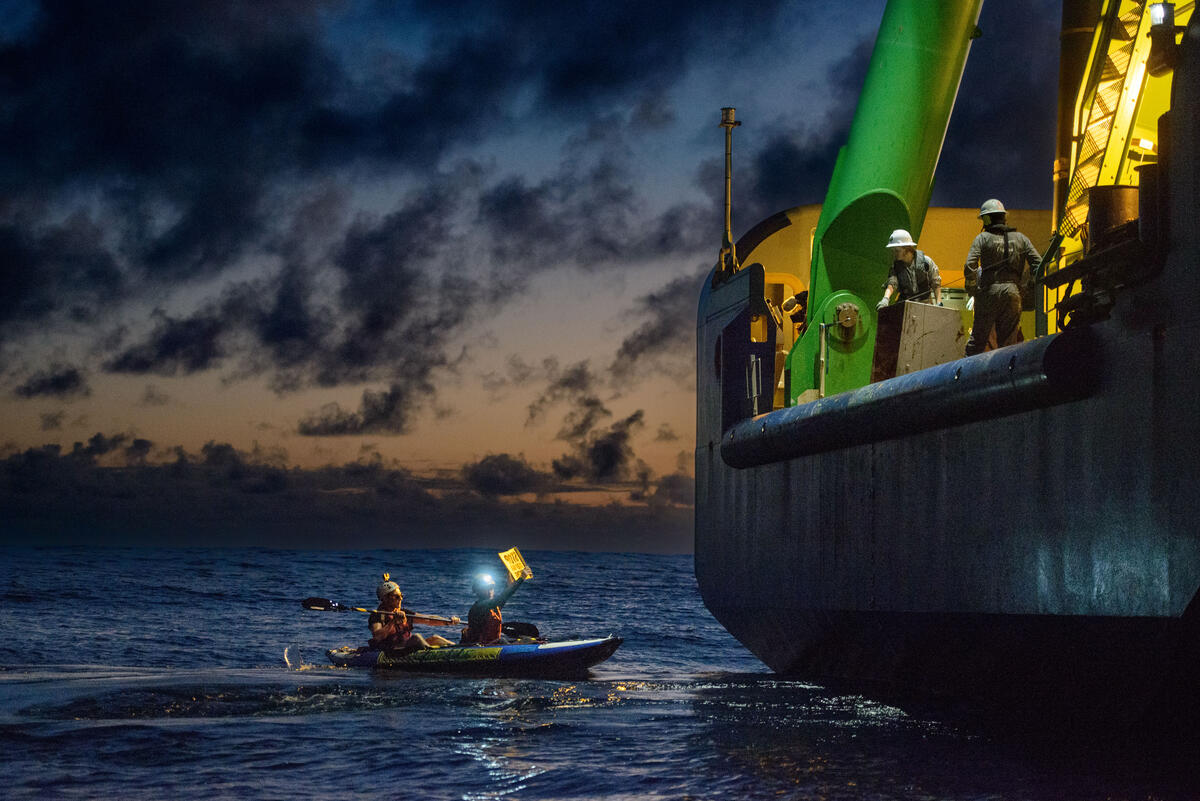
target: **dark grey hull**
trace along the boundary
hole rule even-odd
[[[1196,69],[1189,55],[1176,77],[1176,102],[1168,132],[1174,147],[1164,196],[1170,247],[1158,264],[1128,264],[1130,275],[1150,276],[1123,289],[1109,319],[1090,325],[1080,374],[1045,390],[1014,384],[1038,378],[1031,342],[932,369],[913,393],[880,399],[886,384],[873,385],[812,421],[793,407],[756,417],[745,408],[742,364],[771,352],[745,334],[758,290],[749,269],[717,288],[707,284],[700,301],[698,343],[696,573],[706,605],[727,629],[775,671],[914,687],[1014,711],[1056,708],[1057,714],[1137,719],[1200,687],[1200,601],[1200,323],[1200,232],[1195,210],[1200,189]],[[983,376],[984,386],[956,387],[954,374]]]
[[[1099,372],[1092,396],[1044,408],[736,469],[722,458],[720,441],[708,437],[697,453],[696,573],[706,605],[726,628],[775,671],[893,682],[986,702],[1039,704],[1079,689],[1078,704],[1104,710],[1110,696],[1133,712],[1166,686],[1180,649],[1195,651],[1196,624],[1185,626],[1184,614],[1200,587],[1200,439],[1195,320],[1165,328],[1114,319],[1096,326]],[[1200,660],[1182,665],[1200,687]],[[1077,676],[1106,677],[1087,684],[1089,700]]]

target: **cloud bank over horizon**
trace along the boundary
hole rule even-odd
[[[417,476],[396,463],[389,464],[375,451],[366,451],[354,462],[315,469],[288,468],[286,454],[267,448],[243,453],[228,443],[208,442],[196,454],[125,434],[97,434],[67,450],[55,444],[13,452],[0,451],[0,544],[23,544],[32,539],[43,545],[202,545],[339,548],[467,547],[518,538],[525,546],[552,549],[629,550],[681,553],[691,549],[693,495],[691,477],[680,472],[652,481],[647,474],[634,481],[584,485],[564,483],[554,472],[540,471],[518,456],[495,454],[463,466],[459,475]],[[585,491],[606,495],[608,503],[570,502],[569,496]]]

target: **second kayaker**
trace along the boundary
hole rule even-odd
[[[502,641],[502,617],[501,608],[511,597],[516,590],[529,576],[528,568],[525,573],[514,580],[510,577],[508,585],[499,595],[495,595],[495,580],[489,575],[483,574],[476,577],[471,586],[477,599],[469,611],[467,620],[469,625],[463,630],[461,644],[491,644]]]

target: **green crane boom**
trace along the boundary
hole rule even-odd
[[[789,355],[792,403],[814,399],[822,387],[827,395],[863,386],[870,381],[876,327],[875,305],[889,269],[889,257],[884,245],[892,229],[905,228],[918,238],[932,191],[933,176],[971,42],[975,37],[982,0],[890,0],[886,7],[847,144],[839,152],[814,239],[809,302],[809,327]]]

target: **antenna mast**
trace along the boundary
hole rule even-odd
[[[722,114],[720,126],[725,129],[725,209],[724,235],[719,257],[722,272],[730,276],[740,268],[731,234],[731,188],[732,166],[732,128],[742,125],[740,121],[735,121],[735,107],[724,107],[720,110]]]

